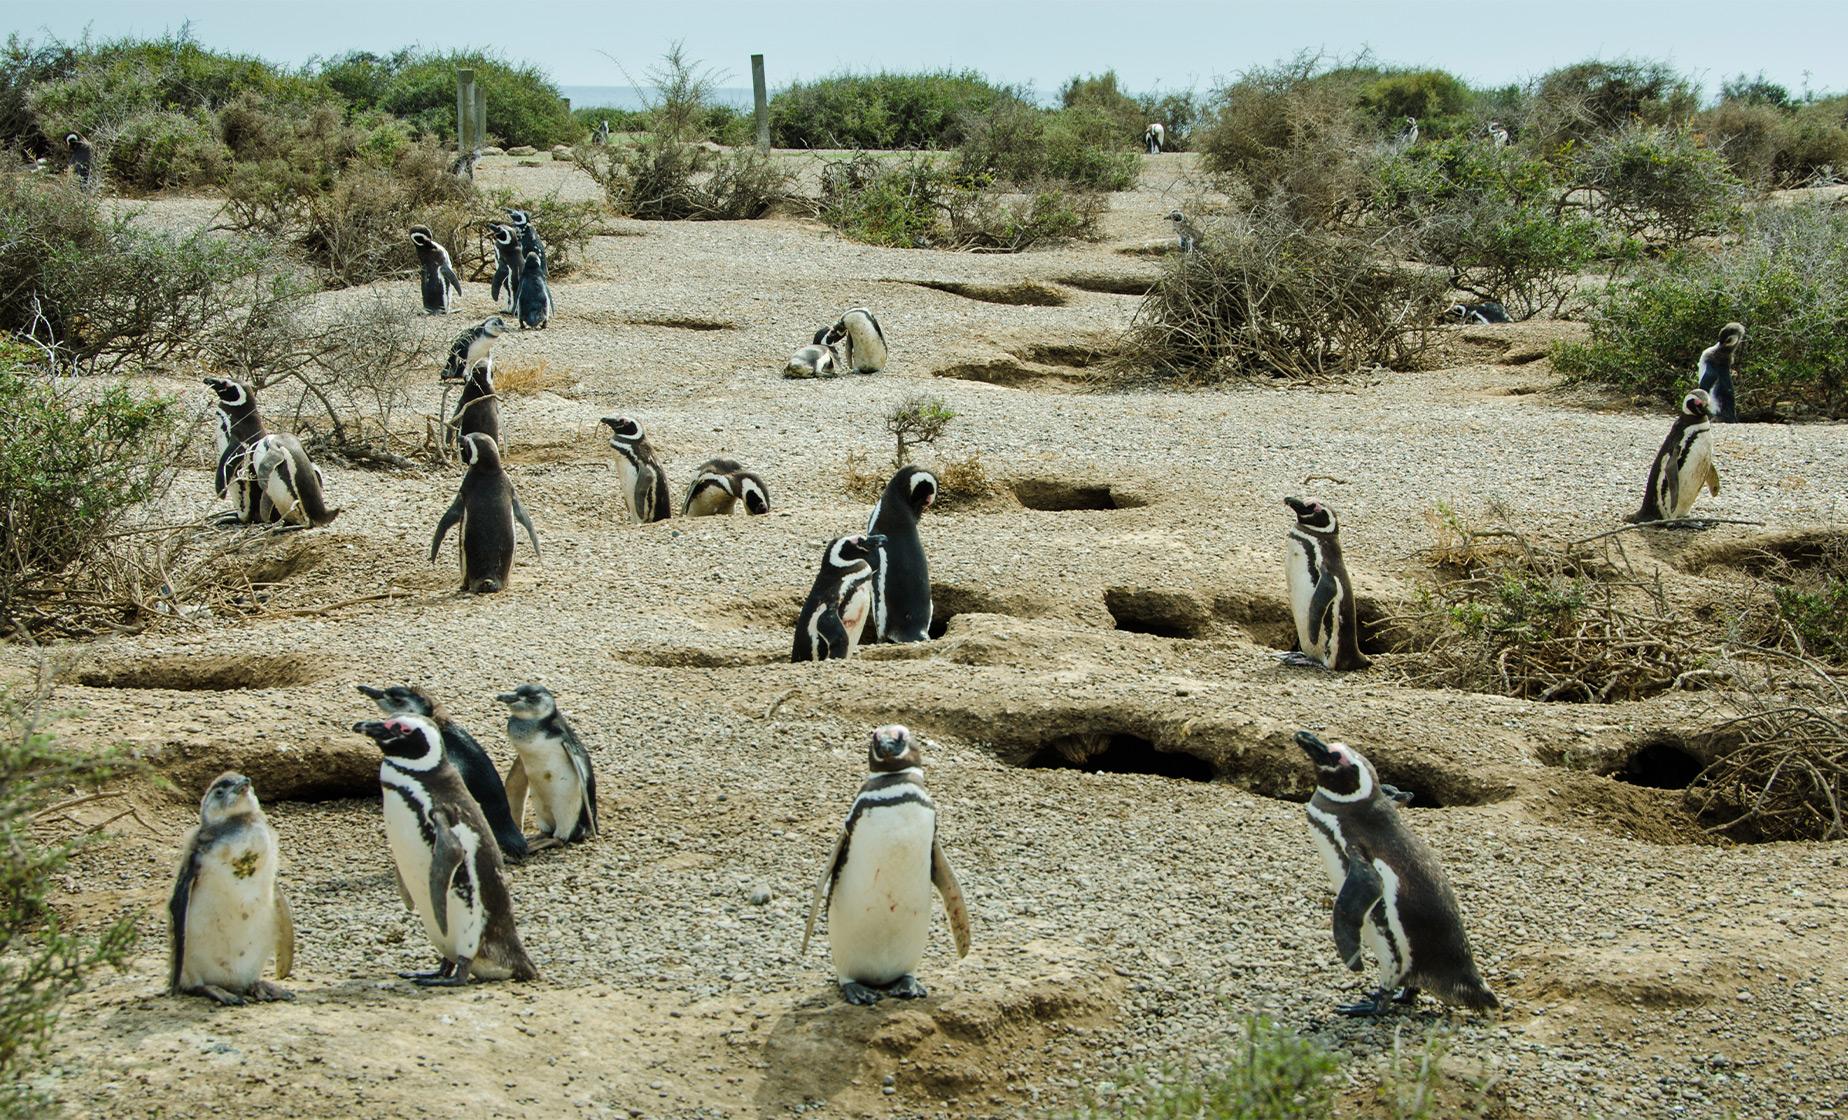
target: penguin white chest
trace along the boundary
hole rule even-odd
[[[828,910],[830,951],[838,978],[873,985],[886,985],[915,970],[927,943],[931,912],[931,854],[935,831],[935,810],[920,803],[867,807],[856,822],[842,866],[833,887]]]
[[[874,599],[871,576],[863,575],[851,578],[844,588],[839,608],[840,617],[847,636],[848,656],[852,654],[860,643],[865,626],[872,612]]]
[[[1318,642],[1314,637],[1311,609],[1317,582],[1317,574],[1311,558],[1311,545],[1292,534],[1287,538],[1285,557],[1286,585],[1301,651],[1326,661],[1329,655],[1326,641]]]
[[[207,984],[237,992],[247,991],[258,979],[275,943],[275,850],[273,836],[266,826],[252,829],[236,840],[213,844],[203,855],[190,893],[185,919],[185,949],[179,984],[185,989]]]
[[[430,806],[422,787],[398,776],[389,768],[382,774],[383,796],[383,813],[387,839],[403,888],[407,892],[431,942],[447,955],[450,938],[439,929],[436,923],[430,884],[432,850],[423,830]]]
[[[1312,804],[1307,808],[1310,834],[1334,889],[1338,892],[1345,881],[1346,873],[1343,851],[1345,841],[1338,819],[1331,814],[1319,809]]]
[[[1712,468],[1712,445],[1710,431],[1704,426],[1690,428],[1680,448],[1672,506],[1664,509],[1671,517],[1682,518],[1689,514]]]
[[[575,832],[583,806],[584,793],[579,784],[578,774],[562,738],[540,734],[512,741],[521,758],[533,798],[535,816],[541,833],[567,839]]]
[[[626,457],[619,457],[617,462],[620,490],[632,521],[641,522],[642,518],[641,508],[642,497],[638,489],[639,473],[636,464]]]

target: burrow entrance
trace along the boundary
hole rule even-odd
[[[301,656],[289,654],[256,654],[235,656],[183,655],[159,657],[139,662],[85,667],[72,674],[76,683],[91,688],[185,691],[230,691],[291,687],[312,683],[329,675],[321,665]]]
[[[933,640],[943,637],[951,619],[960,614],[993,614],[1020,617],[1033,617],[1041,613],[1037,606],[1018,599],[1000,597],[980,588],[953,584],[934,584],[931,589],[933,609],[929,635]]]
[[[1077,274],[1058,278],[1058,282],[1064,285],[1086,291],[1104,294],[1143,297],[1155,286],[1156,279],[1152,277],[1099,274]]]
[[[738,329],[735,322],[686,316],[666,315],[657,316],[631,316],[626,320],[630,325],[659,327],[700,332],[722,331]]]
[[[1112,587],[1105,591],[1105,605],[1116,630],[1174,639],[1196,639],[1210,635],[1215,628],[1213,619],[1201,599],[1189,593],[1126,587]]]
[[[1010,480],[1007,486],[1025,508],[1041,511],[1094,511],[1142,508],[1148,504],[1145,498],[1124,492],[1107,483],[1089,482],[1056,478],[1041,477]]]
[[[1617,780],[1632,785],[1661,790],[1686,790],[1706,767],[1705,761],[1687,746],[1685,740],[1666,735],[1657,735],[1647,739],[1633,750],[1610,775]]]
[[[1056,288],[1033,282],[1019,282],[1011,284],[987,284],[947,281],[910,281],[918,286],[981,302],[1017,306],[1064,306],[1069,298]]]
[[[1150,740],[1119,732],[1102,738],[1101,746],[1096,736],[1075,736],[1053,741],[1032,754],[1020,766],[1034,769],[1074,769],[1089,773],[1145,774],[1188,781],[1211,782],[1217,775],[1212,762],[1184,752],[1159,750]]]

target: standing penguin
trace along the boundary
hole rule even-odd
[[[1309,731],[1298,731],[1296,741],[1317,768],[1317,789],[1307,807],[1310,833],[1337,893],[1333,916],[1334,939],[1345,964],[1353,971],[1362,970],[1362,944],[1374,954],[1380,970],[1380,987],[1365,1000],[1337,1008],[1343,1015],[1380,1015],[1394,1002],[1412,1003],[1420,987],[1427,987],[1446,1001],[1482,1011],[1500,1006],[1476,968],[1453,891],[1432,852],[1406,827],[1396,806],[1406,796],[1380,783],[1373,767],[1360,753],[1342,743],[1326,744]]]
[[[875,373],[884,369],[888,358],[887,344],[880,325],[870,310],[864,307],[848,309],[824,337],[823,344],[830,346],[839,344],[841,362],[849,371],[857,373]]]
[[[75,131],[66,134],[65,141],[70,154],[70,167],[81,185],[87,188],[93,185],[94,165],[94,150],[91,144]]]
[[[543,276],[549,271],[546,250],[537,233],[536,224],[528,212],[520,209],[508,209],[509,218],[519,237],[521,256],[527,259],[526,268],[531,266],[530,257],[537,255],[539,270]]]
[[[740,500],[744,503],[747,513],[753,515],[768,514],[770,507],[767,489],[759,475],[743,468],[737,461],[727,458],[713,458],[700,465],[683,501],[683,516],[731,515]]]
[[[1700,358],[1698,387],[1707,393],[1711,401],[1713,417],[1718,422],[1730,423],[1737,422],[1732,374],[1736,368],[1738,350],[1745,335],[1744,325],[1732,321],[1722,329],[1716,344],[1703,351]]]
[[[648,438],[637,421],[622,415],[601,418],[600,424],[610,427],[609,445],[617,451],[621,495],[633,521],[647,523],[669,519],[671,515],[671,498],[665,473]]]
[[[1298,638],[1299,651],[1283,657],[1288,662],[1346,671],[1366,668],[1371,661],[1360,652],[1356,599],[1343,559],[1335,511],[1318,502],[1286,497],[1285,502],[1295,513],[1297,521],[1287,534],[1285,562],[1286,582]]]
[[[553,693],[538,684],[524,684],[495,698],[509,707],[508,736],[518,755],[508,771],[506,783],[509,802],[515,822],[522,822],[529,789],[533,799],[538,835],[527,842],[531,851],[587,840],[599,832],[596,783],[588,752],[556,703]]]
[[[478,805],[447,757],[436,725],[416,716],[356,723],[352,729],[375,740],[382,753],[380,780],[386,836],[402,888],[431,941],[443,958],[437,971],[399,974],[428,986],[462,986],[472,978],[530,980],[538,975],[518,936],[498,848]]]
[[[500,776],[486,752],[468,732],[448,716],[446,709],[424,690],[413,686],[396,685],[383,689],[360,684],[357,689],[370,698],[386,716],[415,716],[430,721],[440,732],[446,758],[455,768],[482,812],[505,859],[515,862],[523,860],[529,852],[526,840],[509,807],[507,795]]]
[[[1511,136],[1508,130],[1498,121],[1490,121],[1487,127],[1487,133],[1494,147],[1499,148],[1505,147],[1510,142]]]
[[[794,352],[786,364],[784,371],[784,378],[797,379],[828,378],[837,376],[842,361],[841,356],[829,340],[833,328],[824,327],[817,330],[810,345],[805,346]]]
[[[285,433],[266,435],[250,448],[248,456],[249,468],[266,502],[264,520],[279,521],[301,526],[321,527],[332,523],[342,510],[326,506],[325,479],[321,469],[312,463],[297,437]]]
[[[1720,476],[1713,462],[1711,432],[1711,402],[1706,392],[1696,388],[1684,397],[1682,409],[1654,458],[1640,509],[1626,520],[1632,523],[1683,519],[1689,514],[1703,485],[1716,497],[1720,494]]]
[[[542,558],[535,530],[501,464],[495,441],[480,433],[471,433],[460,440],[460,459],[468,467],[455,499],[439,521],[431,542],[430,559],[433,564],[446,534],[460,521],[459,553],[463,592],[496,593],[508,585],[515,543],[514,520],[523,526],[538,558]]]
[[[823,899],[828,901],[828,942],[842,996],[849,1003],[868,1006],[887,996],[904,999],[922,998],[928,993],[913,974],[929,938],[932,886],[940,893],[959,959],[967,955],[970,941],[969,918],[960,888],[939,842],[936,809],[922,784],[922,756],[910,731],[900,724],[874,729],[868,748],[870,773],[856,797],[814,893],[802,943],[805,954]]]
[[[1415,145],[1418,141],[1420,133],[1418,118],[1407,115],[1404,119],[1404,126],[1398,137],[1399,146],[1408,148]]]
[[[497,448],[505,448],[500,418],[499,401],[494,385],[491,360],[470,367],[455,409],[446,424],[445,445],[455,442],[472,433],[482,434],[493,440]]]
[[[1146,127],[1143,139],[1145,150],[1150,156],[1160,154],[1165,140],[1165,126],[1159,122],[1152,122]]]
[[[553,312],[553,304],[544,264],[536,252],[525,252],[519,283],[518,296],[518,316],[522,329],[545,329]]]
[[[227,378],[207,377],[202,380],[214,393],[216,398],[215,426],[215,444],[217,459],[214,477],[215,492],[220,498],[227,497],[235,476],[243,465],[249,450],[268,433],[256,404],[251,386]]]
[[[874,572],[868,559],[886,540],[878,535],[857,535],[835,539],[826,546],[818,574],[796,622],[791,661],[797,663],[850,657],[858,647],[874,603]]]
[[[463,380],[478,365],[492,366],[492,350],[508,329],[504,319],[497,315],[486,319],[481,323],[460,333],[453,342],[439,379],[443,381]]]
[[[1201,239],[1198,229],[1179,209],[1174,209],[1166,216],[1166,220],[1172,224],[1178,237],[1180,251],[1184,253],[1194,252],[1199,246]]]
[[[294,949],[294,932],[288,904],[276,881],[279,860],[277,842],[247,777],[227,771],[212,782],[201,801],[201,825],[189,834],[169,902],[171,948],[168,988],[172,994],[201,994],[225,1005],[240,1005],[248,1001],[293,1000],[293,994],[260,976],[273,951],[278,981],[291,973]]]
[[[419,259],[421,292],[424,310],[430,314],[448,314],[452,309],[451,289],[458,297],[462,290],[447,249],[436,240],[428,227],[420,225],[411,227],[409,235]]]
[[[928,641],[933,611],[928,565],[918,529],[919,520],[938,495],[938,480],[929,470],[908,465],[894,474],[869,516],[866,533],[884,538],[876,547],[871,562],[874,569],[873,630],[871,641],[902,643]]]
[[[491,227],[496,253],[496,269],[491,282],[491,296],[509,312],[517,311],[518,292],[525,261],[520,246],[518,232],[511,226],[495,222]]]

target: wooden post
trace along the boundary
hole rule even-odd
[[[472,86],[474,96],[471,111],[473,144],[471,150],[486,146],[486,137],[485,88],[478,83]]]
[[[751,55],[754,102],[754,110],[756,145],[758,151],[767,153],[770,149],[771,144],[764,62],[764,55],[760,53]]]
[[[465,159],[472,149],[471,138],[471,117],[475,99],[475,71],[471,68],[457,68],[456,73],[457,90],[458,138],[458,156]]]

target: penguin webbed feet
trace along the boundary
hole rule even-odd
[[[1398,989],[1392,996],[1392,1002],[1399,1005],[1408,1006],[1416,1003],[1420,993],[1420,988],[1413,986],[1406,986]]]
[[[292,1001],[296,998],[295,993],[268,980],[258,980],[252,987],[249,998],[262,1002]]]
[[[1353,1003],[1337,1005],[1336,1010],[1338,1014],[1349,1017],[1372,1017],[1384,1015],[1389,1011],[1396,998],[1395,993],[1383,987],[1376,990],[1363,1000]]]
[[[425,987],[462,987],[468,985],[471,965],[471,958],[464,957],[455,962],[445,961],[443,966],[437,973],[409,977],[415,984]]]
[[[221,1006],[243,1006],[248,1002],[245,997],[215,985],[203,984],[196,987],[183,990],[183,994],[198,995],[207,997]]]
[[[1284,651],[1273,655],[1281,664],[1297,667],[1321,669],[1326,668],[1322,662],[1309,655],[1298,650]]]
[[[929,994],[924,986],[911,974],[905,974],[886,989],[886,994],[895,998],[904,999],[915,999],[924,998]]]
[[[401,971],[396,974],[401,978],[418,983],[439,979],[444,979],[453,975],[456,969],[456,963],[445,958],[436,970],[423,972],[415,971]]]
[[[842,981],[839,985],[842,997],[847,1003],[858,1006],[870,1006],[877,1003],[884,997],[885,993],[879,989],[851,981]]]

